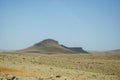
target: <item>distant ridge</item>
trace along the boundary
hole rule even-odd
[[[51,39],[46,39],[42,41],[38,43],[37,43],[30,47],[20,51],[24,52],[23,51],[25,52],[32,53],[88,53],[88,52],[84,50],[80,47],[67,47],[63,45],[60,45],[58,41]]]
[[[116,49],[116,50],[105,51],[105,53],[112,54],[117,55],[115,54],[120,55],[120,49]]]
[[[73,51],[83,53],[89,53],[86,51],[82,49],[84,48],[80,47],[67,47],[63,45],[60,46],[62,46]]]

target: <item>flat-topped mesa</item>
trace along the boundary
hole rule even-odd
[[[71,50],[75,52],[87,53],[89,52],[85,51],[82,47],[67,47],[63,45],[60,45],[63,47]]]

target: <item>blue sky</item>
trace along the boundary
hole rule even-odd
[[[51,38],[57,40],[61,44],[65,44],[63,45],[74,47],[74,46],[78,46],[82,47],[87,50],[99,50],[99,51],[103,50],[107,50],[120,49],[120,0],[0,0],[0,49],[7,50],[13,50],[22,49],[30,46],[44,39]]]

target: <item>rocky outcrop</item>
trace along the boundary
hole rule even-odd
[[[67,47],[63,45],[60,46],[62,46],[75,52],[82,53],[89,53],[86,51],[81,47]]]

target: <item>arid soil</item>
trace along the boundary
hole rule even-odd
[[[7,52],[2,53],[1,51],[0,56],[0,80],[120,80],[120,55],[114,54],[116,55],[110,54],[53,54],[49,55],[47,54],[25,53],[17,53],[13,52],[7,53]]]

